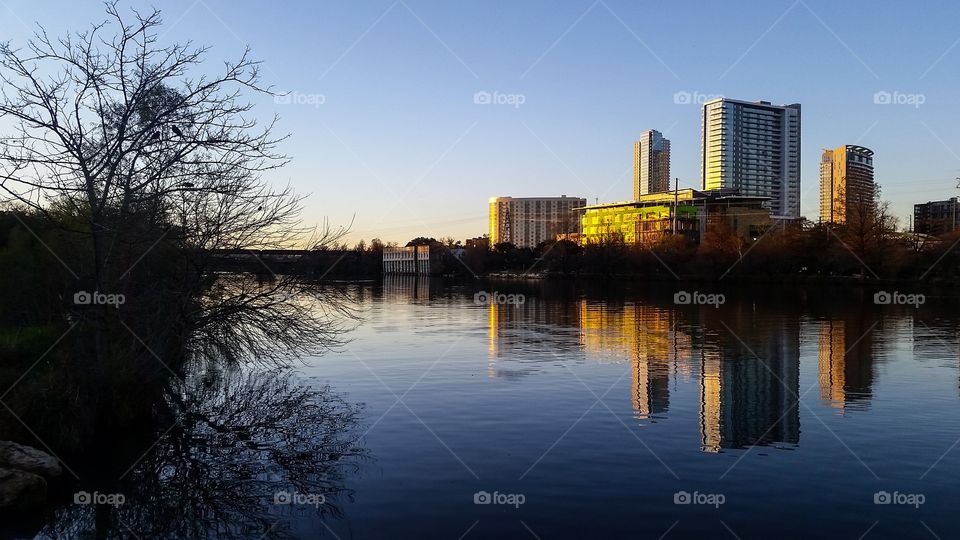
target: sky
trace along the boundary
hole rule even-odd
[[[917,2],[788,0],[753,2],[643,2],[619,0],[503,1],[382,0],[258,2],[207,0],[161,2],[120,2],[121,9],[160,7],[164,16],[161,44],[187,41],[210,46],[206,65],[214,70],[249,47],[262,65],[263,82],[289,94],[288,103],[269,96],[249,95],[260,118],[280,117],[278,132],[291,134],[281,149],[293,159],[290,165],[267,176],[270,183],[290,183],[307,197],[304,220],[350,227],[349,242],[374,238],[402,243],[418,236],[469,238],[487,233],[488,199],[493,196],[581,196],[593,203],[621,201],[631,198],[632,145],[642,131],[655,128],[671,140],[672,172],[682,187],[699,187],[700,102],[713,96],[802,104],[801,214],[817,219],[820,150],[854,143],[874,149],[875,179],[905,227],[914,203],[956,197],[960,163],[960,83],[960,3],[950,0]],[[105,18],[102,3],[93,1],[0,0],[0,39],[23,45],[39,21],[53,35],[80,30]]]

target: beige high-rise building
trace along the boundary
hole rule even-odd
[[[873,151],[865,147],[853,145],[846,145],[833,149],[825,149],[822,154],[820,174],[820,222],[825,223],[845,223],[858,217],[865,217],[873,212],[875,208],[876,187],[874,182]]]
[[[502,243],[510,243],[522,248],[534,248],[543,241],[556,239],[558,234],[578,233],[579,227],[579,215],[575,208],[586,207],[586,198],[568,197],[564,195],[560,197],[527,198],[495,197],[490,199],[489,206],[490,248]]]
[[[647,130],[641,134],[639,140],[634,143],[633,192],[633,200],[639,200],[640,196],[653,193],[665,192],[670,190],[670,140],[663,138],[661,133],[655,130]]]

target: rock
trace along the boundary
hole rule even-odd
[[[0,441],[0,468],[16,469],[36,474],[46,478],[55,478],[61,474],[61,466],[56,458],[44,452],[34,448],[9,441]]]
[[[47,484],[44,478],[31,472],[10,469],[0,468],[0,508],[14,507],[21,508],[30,508],[43,505],[46,501]]]

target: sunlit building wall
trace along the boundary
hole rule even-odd
[[[874,178],[873,151],[861,146],[845,145],[837,148],[824,150],[821,159],[820,182],[820,221],[824,223],[846,223],[858,216],[865,218],[873,213],[875,206],[876,188]]]
[[[489,235],[491,248],[501,243],[510,243],[523,248],[533,248],[546,240],[555,240],[558,235],[570,234],[578,232],[578,215],[575,209],[586,205],[586,199],[573,197],[562,196],[558,197],[528,198],[496,197],[489,200]]]
[[[757,239],[770,224],[769,211],[763,207],[766,198],[740,195],[737,190],[718,190],[706,192],[687,188],[673,192],[642,195],[635,201],[587,206],[581,209],[581,245],[615,242],[630,244],[648,245],[662,240],[666,235],[673,234],[674,225],[679,234],[694,242],[699,242],[703,232],[713,225],[724,222],[738,235],[748,240]]]
[[[776,106],[764,101],[751,102],[719,98],[704,103],[702,111],[701,164],[701,183],[704,190],[723,188],[737,188],[745,195],[768,197],[771,214],[775,217],[798,218],[800,214],[800,164],[801,106],[797,104]]]
[[[641,134],[639,140],[634,143],[633,196],[636,201],[643,195],[653,193],[670,191],[670,141],[664,138],[660,132],[655,130],[647,130]]]

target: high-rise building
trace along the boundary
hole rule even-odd
[[[864,218],[872,214],[875,208],[876,187],[874,182],[873,151],[865,147],[853,145],[846,145],[833,149],[825,149],[822,154],[820,174],[820,222],[825,223],[847,223],[852,220]]]
[[[797,218],[800,214],[800,194],[801,104],[776,106],[764,101],[751,102],[719,98],[704,102],[702,112],[701,179],[703,189],[738,188],[743,195],[770,197],[769,205],[772,217]]]
[[[634,144],[633,194],[634,200],[638,200],[640,196],[652,193],[666,192],[670,190],[670,141],[664,138],[661,133],[655,130],[647,130],[641,134],[640,138]]]
[[[511,243],[518,247],[533,248],[542,242],[548,240],[555,240],[558,234],[577,233],[579,228],[578,212],[574,209],[586,206],[586,198],[568,197],[564,195],[560,197],[526,198],[500,197],[491,198],[489,205],[490,247],[503,243]]]
[[[939,235],[954,231],[960,228],[960,201],[956,196],[947,200],[939,201],[933,201],[914,205],[914,231],[921,234]]]

